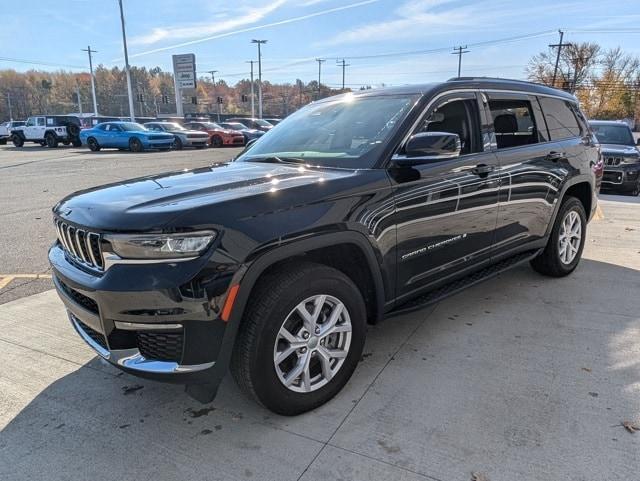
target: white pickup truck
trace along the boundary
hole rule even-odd
[[[22,147],[25,142],[34,142],[52,148],[58,147],[59,143],[66,145],[72,144],[75,148],[81,146],[81,142],[79,138],[79,134],[81,127],[80,119],[76,116],[70,116],[54,115],[52,116],[35,116],[29,117],[23,125],[11,129],[10,134],[14,146],[18,147]]]
[[[24,121],[8,121],[0,124],[0,145],[5,145],[11,137],[11,130],[18,127],[26,125]]]

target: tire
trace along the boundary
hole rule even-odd
[[[182,150],[183,148],[183,144],[180,138],[179,137],[175,137],[173,144],[173,149],[176,150]]]
[[[640,194],[640,181],[638,181],[638,182],[633,190],[629,191],[629,195],[634,196],[639,196]]]
[[[50,148],[57,148],[59,144],[58,140],[55,134],[54,134],[50,132],[45,135],[45,140],[44,138],[47,147]]]
[[[82,145],[82,143],[80,139],[75,139],[71,141],[72,146],[75,147],[81,147]]]
[[[216,135],[214,135],[211,139],[210,145],[212,146],[210,147],[222,147],[223,145],[223,140],[220,136]]]
[[[129,144],[129,150],[132,152],[141,152],[145,149],[144,148],[141,141],[137,138],[134,137],[130,139]]]
[[[24,139],[21,137],[17,135],[13,135],[12,138],[12,142],[14,146],[20,148],[24,146]]]
[[[0,145],[6,145],[7,143],[7,139],[1,139],[0,141]]]
[[[585,245],[587,221],[585,210],[581,202],[575,197],[569,196],[564,199],[559,211],[546,247],[538,256],[531,261],[532,268],[541,274],[553,277],[561,277],[569,275],[578,265]],[[566,221],[572,226],[579,220],[580,234],[576,241],[576,236],[570,236],[567,243],[560,238],[567,239],[563,234],[567,228]],[[564,251],[561,247],[561,243],[565,245]],[[565,254],[568,250],[569,254]]]
[[[327,402],[341,390],[354,372],[363,350],[366,328],[366,310],[362,296],[355,284],[340,271],[323,265],[305,262],[286,265],[263,278],[251,293],[251,301],[243,317],[232,358],[231,371],[241,390],[271,411],[283,415],[296,415],[313,409]],[[305,333],[297,308],[305,301],[320,299],[321,295],[326,296],[321,313],[323,320],[318,326],[323,326],[339,304],[343,307],[337,322],[343,332],[337,332],[322,340],[315,329],[310,336]],[[330,357],[327,366],[328,372],[334,370],[329,380],[324,376],[320,352],[328,353],[325,342],[333,344],[330,348],[333,353],[341,352],[344,357]],[[303,375],[294,376],[293,371],[304,364],[306,358],[310,361],[308,383],[303,382]],[[297,342],[308,344],[296,350],[280,334],[286,325],[289,336]],[[292,374],[292,382],[289,387],[285,386],[286,374]],[[309,303],[310,309],[304,308],[311,317],[315,305]],[[283,356],[277,366],[275,359],[279,355]],[[347,331],[350,322],[351,332]]]
[[[62,142],[64,146],[68,146],[72,143],[69,141],[64,141]]]
[[[97,152],[101,150],[101,147],[97,141],[94,137],[89,137],[87,140],[87,144],[90,150],[94,152]]]

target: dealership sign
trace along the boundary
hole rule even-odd
[[[194,89],[196,88],[196,73],[195,54],[182,54],[180,55],[173,55],[173,63],[176,86],[179,90]]]

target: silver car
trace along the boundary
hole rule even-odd
[[[177,123],[171,122],[150,122],[144,124],[147,129],[154,131],[164,132],[173,134],[175,139],[173,145],[173,149],[180,150],[185,147],[194,147],[198,149],[206,148],[209,138],[208,133],[187,129]]]

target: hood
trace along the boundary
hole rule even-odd
[[[189,130],[171,130],[165,131],[172,134],[186,134],[190,135],[197,134],[204,136],[208,136],[209,135],[205,132],[197,130],[187,129]]]
[[[603,154],[624,155],[638,155],[639,152],[636,146],[627,145],[619,144],[600,144],[601,150]]]
[[[159,230],[171,224],[182,215],[194,209],[210,209],[212,219],[219,220],[226,215],[228,202],[241,202],[247,205],[249,198],[264,195],[269,195],[289,189],[304,187],[308,194],[308,187],[314,185],[320,186],[331,180],[354,175],[351,170],[310,169],[295,165],[249,162],[231,162],[208,167],[134,179],[77,192],[60,201],[53,209],[55,215],[89,229],[114,232]],[[262,208],[265,212],[272,208],[267,201],[250,203],[255,214],[259,214]]]

